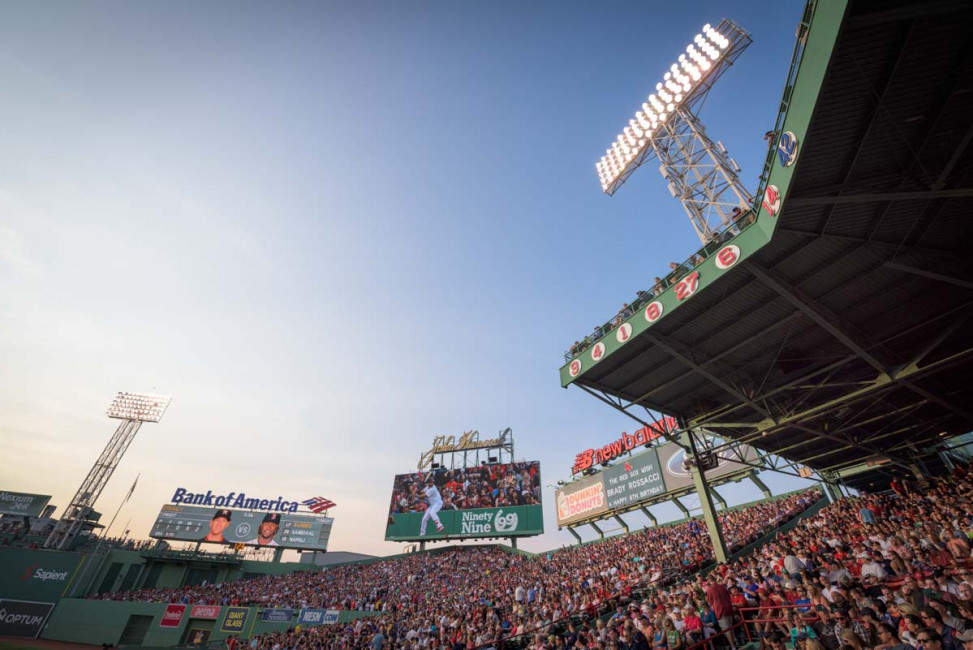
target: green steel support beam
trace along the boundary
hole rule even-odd
[[[725,511],[728,507],[727,503],[723,497],[718,492],[715,487],[711,487],[710,490],[712,497],[719,505]]]
[[[673,498],[672,501],[683,513],[686,518],[690,518],[690,512],[682,503],[678,498]]]
[[[657,526],[658,522],[655,516],[645,507],[641,507],[640,509],[643,514],[651,521],[653,526]]]
[[[595,522],[591,522],[590,525],[598,534],[600,538],[600,539],[604,539],[605,536],[603,531],[599,528]]]
[[[705,522],[714,550],[714,556],[717,563],[723,563],[727,561],[728,553],[720,524],[712,500],[712,490],[705,476],[704,471],[700,470],[698,463],[699,458],[695,442],[695,437],[688,431],[684,433],[684,437],[690,449],[691,457],[695,463],[691,472],[702,509]],[[684,421],[681,426],[685,427]]]
[[[756,473],[752,473],[749,477],[752,483],[761,490],[765,498],[771,498],[772,494],[770,490],[758,477]]]
[[[618,522],[626,534],[630,532],[628,524],[619,516],[621,515],[615,515],[613,518]]]
[[[573,527],[568,527],[567,530],[576,538],[579,545],[582,545],[583,541],[579,534],[577,533]]]

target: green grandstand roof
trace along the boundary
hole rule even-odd
[[[892,2],[873,0],[809,2],[775,131],[793,133],[799,142],[796,163],[784,168],[771,151],[758,203],[769,185],[779,190],[780,205],[774,214],[761,204],[756,223],[728,243],[738,247],[739,259],[723,270],[713,256],[698,267],[699,289],[680,301],[672,290],[659,297],[663,315],[650,323],[643,310],[629,319],[633,335],[623,343],[609,333],[599,360],[588,350],[561,369],[562,386],[574,384],[642,421],[650,409],[683,418],[686,422],[836,476],[869,458],[890,463],[846,476],[853,487],[887,484],[891,468],[905,468],[916,460],[935,465],[939,460],[927,451],[944,439],[973,430],[973,265],[968,251],[973,241],[973,72],[970,64],[973,8],[968,2]]]

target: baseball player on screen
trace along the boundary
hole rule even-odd
[[[438,516],[438,512],[443,506],[443,500],[431,474],[426,478],[424,490],[428,505],[421,521],[419,536],[424,536],[426,533],[427,522],[431,519],[435,522],[437,532],[442,533],[444,528]]]

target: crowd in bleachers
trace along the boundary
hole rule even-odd
[[[725,648],[756,639],[768,650],[916,650],[973,650],[973,581],[970,577],[973,481],[963,473],[920,490],[893,483],[896,492],[844,499],[826,507],[753,552],[718,567],[705,578],[696,570],[712,563],[712,548],[705,527],[696,519],[676,526],[664,526],[533,557],[514,555],[496,548],[459,548],[436,554],[426,553],[356,565],[200,587],[108,594],[103,598],[274,607],[350,609],[380,612],[380,616],[349,624],[305,628],[258,636],[250,642],[255,650],[297,650],[325,648],[490,648],[519,637],[535,649],[684,650],[705,639]],[[819,497],[816,490],[720,514],[730,552],[738,550],[801,513]]]
[[[101,598],[119,600],[173,602],[272,607],[350,609],[385,612],[395,620],[397,643],[421,638],[464,635],[464,643],[484,644],[502,635],[514,635],[544,627],[573,613],[593,616],[619,595],[628,596],[646,585],[696,569],[712,560],[712,548],[704,528],[695,520],[680,525],[652,528],[637,534],[613,538],[600,543],[564,549],[547,555],[534,557],[513,555],[495,548],[458,549],[440,554],[419,554],[371,563],[212,585],[103,594]],[[797,515],[818,498],[813,491],[720,514],[722,522],[733,547],[739,547],[774,529],[779,523]],[[313,634],[337,634],[334,627]]]

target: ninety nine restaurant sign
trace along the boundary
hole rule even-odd
[[[633,434],[623,433],[618,439],[597,449],[590,448],[577,454],[571,474],[577,474],[598,464],[607,462],[650,442],[668,433],[675,431],[677,424],[675,418],[667,417],[640,429]]]

